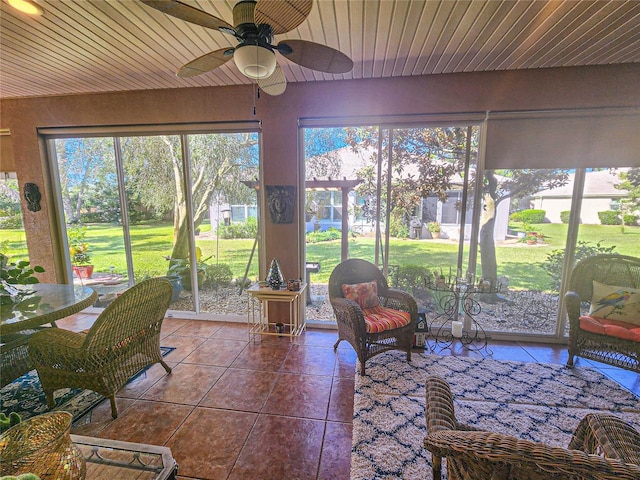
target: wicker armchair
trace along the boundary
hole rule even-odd
[[[427,434],[423,444],[433,455],[433,480],[441,480],[441,459],[446,458],[447,480],[640,480],[640,433],[618,418],[607,414],[589,414],[580,423],[567,449],[524,440],[502,434],[476,430],[456,422],[454,413],[451,392],[448,384],[441,377],[429,376],[426,385],[426,412]]]
[[[564,297],[569,320],[569,341],[567,366],[572,368],[574,361],[574,356],[580,356],[640,373],[640,342],[629,339],[587,331],[580,327],[580,316],[586,313],[589,309],[593,293],[593,280],[603,284],[640,289],[640,258],[620,255],[597,255],[582,260],[575,267],[571,275],[568,290]]]
[[[29,354],[37,371],[50,409],[55,405],[53,397],[54,391],[61,388],[72,387],[93,390],[109,398],[113,419],[118,416],[115,394],[130,378],[144,367],[159,362],[169,374],[172,370],[162,359],[159,342],[161,326],[172,295],[172,286],[165,278],[151,278],[133,286],[116,299],[101,313],[87,333],[77,333],[62,329],[48,329],[35,333],[29,341]]]
[[[338,330],[338,339],[334,346],[334,351],[341,341],[345,340],[350,343],[356,352],[361,366],[361,374],[365,375],[365,363],[367,359],[388,350],[401,350],[407,352],[407,360],[411,361],[411,352],[417,319],[417,305],[414,298],[406,292],[388,287],[385,277],[375,265],[362,259],[348,259],[336,266],[330,276],[328,288],[330,301],[337,320]],[[342,284],[356,284],[376,280],[377,285],[378,299],[381,306],[391,309],[409,313],[410,321],[407,325],[375,333],[368,333],[365,321],[365,313],[355,301],[344,298]]]

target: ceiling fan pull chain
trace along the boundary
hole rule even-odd
[[[256,90],[252,88],[253,98],[253,115],[256,116]],[[258,88],[256,84],[256,89]]]

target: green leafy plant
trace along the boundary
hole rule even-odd
[[[219,238],[224,239],[249,238],[255,238],[258,230],[257,223],[257,219],[254,217],[249,217],[245,222],[236,222],[229,225],[219,225],[217,232]]]
[[[411,264],[407,265],[401,265],[398,270],[397,277],[398,287],[403,290],[411,292],[416,287],[423,286],[426,284],[427,278],[430,274],[429,270],[426,266]]]
[[[632,214],[623,214],[623,216],[624,224],[628,226],[633,226],[637,225],[638,221],[638,215]]]
[[[11,412],[8,417],[5,413],[0,413],[0,433],[20,423],[22,419],[16,412]]]
[[[8,284],[13,285],[19,284],[26,285],[39,283],[39,279],[33,274],[38,273],[44,273],[45,269],[40,266],[31,267],[30,262],[25,260],[21,260],[16,263],[14,262],[9,262],[9,258],[5,254],[0,254],[0,278]]]
[[[192,287],[191,282],[191,266],[189,258],[182,258],[178,259],[169,257],[167,259],[171,261],[167,275],[179,275],[182,279],[183,287],[187,290],[191,290]],[[198,282],[202,287],[207,281],[207,272],[210,266],[206,264],[207,260],[211,259],[214,255],[201,259],[201,252],[197,246],[196,259],[197,262],[196,267],[198,275]]]
[[[220,264],[208,265],[205,268],[205,286],[211,286],[216,290],[221,287],[228,286],[231,282],[233,278],[232,270],[228,264],[224,263],[218,263]]]
[[[510,214],[510,220],[514,222],[519,222],[532,224],[543,223],[545,218],[546,212],[545,210],[533,209],[526,209]]]
[[[73,227],[68,230],[69,248],[71,259],[73,265],[88,265],[91,261],[91,256],[89,252],[89,244],[86,240],[86,227],[82,226],[83,227]]]
[[[26,297],[32,294],[34,291],[17,289],[14,285],[30,285],[39,283],[39,279],[33,274],[45,272],[44,268],[40,266],[31,267],[29,261],[23,260],[16,262],[9,262],[9,258],[5,254],[0,254],[0,305],[7,305],[20,302]]]
[[[612,210],[597,212],[599,218],[602,225],[621,225],[621,219],[620,212]]]
[[[433,221],[434,222],[429,222],[427,225],[427,229],[432,233],[440,233],[441,231],[441,226],[439,222]]]
[[[546,256],[547,263],[541,265],[542,267],[551,278],[551,288],[559,292],[562,278],[562,271],[565,253],[564,249],[556,249]],[[615,246],[607,247],[601,246],[602,240],[593,245],[586,241],[578,241],[576,248],[574,259],[575,263],[585,258],[600,254],[609,254],[614,253]]]
[[[316,231],[307,233],[306,238],[306,243],[314,243],[335,240],[340,239],[341,235],[341,232],[335,228],[332,227],[324,231]]]

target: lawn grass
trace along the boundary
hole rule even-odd
[[[545,235],[545,244],[530,247],[523,244],[497,246],[496,253],[500,274],[507,277],[512,288],[548,290],[550,279],[540,266],[546,262],[547,255],[555,250],[564,248],[567,228],[566,224],[540,224],[533,227]],[[173,225],[169,223],[140,223],[131,226],[131,239],[136,276],[151,276],[167,274],[168,263],[165,257],[170,255],[173,238]],[[448,269],[456,266],[458,242],[402,239],[390,239],[389,263],[393,265],[419,265],[448,274]],[[86,237],[91,249],[92,259],[96,272],[109,272],[112,265],[116,273],[126,274],[126,262],[122,227],[105,224],[92,224],[87,226]],[[213,237],[196,236],[196,243],[202,250],[203,258],[213,256],[206,263],[213,264],[217,262],[229,264],[234,277],[243,277],[255,239],[222,239],[218,241]],[[601,242],[602,246],[614,246],[617,253],[640,257],[640,227],[626,227],[622,234],[620,226],[580,225],[579,240],[595,243]],[[332,270],[340,261],[341,243],[339,239],[325,242],[307,244],[306,260],[321,262],[321,271],[312,275],[312,282],[326,283]],[[375,260],[375,238],[358,236],[349,238],[349,257]],[[4,229],[2,233],[3,240],[8,240],[8,254],[15,259],[25,258],[24,231]],[[258,277],[258,259],[256,250],[248,275],[251,280]],[[200,230],[204,233],[211,228],[205,224]]]

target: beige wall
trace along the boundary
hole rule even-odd
[[[601,225],[598,212],[611,210],[612,197],[595,197],[585,196],[582,200],[580,220],[580,224],[590,224]],[[533,208],[545,210],[547,219],[552,223],[562,223],[560,215],[562,211],[569,211],[571,208],[572,200],[569,198],[561,198],[545,197],[535,199]]]
[[[484,111],[640,106],[640,63],[632,65],[437,75],[429,76],[289,84],[286,93],[278,97],[263,95],[257,100],[255,118],[253,114],[253,90],[248,86],[197,88],[2,100],[0,104],[0,128],[10,129],[19,183],[35,182],[44,192],[41,211],[34,213],[23,207],[31,260],[47,269],[45,281],[56,281],[55,273],[61,262],[58,250],[52,241],[51,193],[47,181],[43,147],[37,136],[37,127],[110,125],[262,120],[264,184],[294,185],[298,182],[298,149],[297,120],[302,117],[396,115],[475,112]],[[277,257],[288,277],[303,276],[299,270],[303,253],[297,239],[304,225],[274,225],[267,220],[264,242],[266,260]]]

